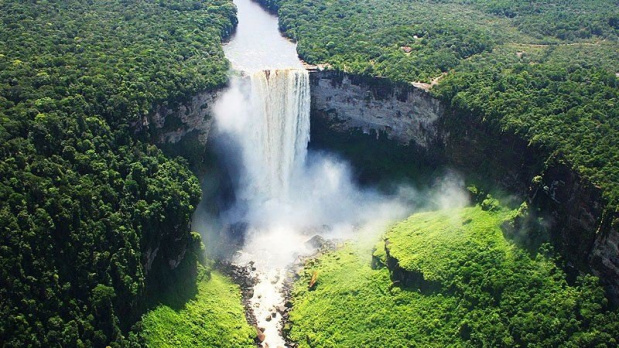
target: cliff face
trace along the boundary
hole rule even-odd
[[[609,291],[615,303],[619,303],[619,229],[616,227],[612,227],[607,231],[599,231],[596,237],[591,258],[591,263],[594,273],[607,284]]]
[[[147,130],[151,135],[155,144],[174,144],[178,143],[190,134],[196,134],[198,142],[204,146],[208,138],[209,133],[213,123],[212,114],[212,108],[215,102],[221,93],[221,90],[203,92],[191,97],[188,101],[174,107],[166,105],[160,105],[154,108],[154,111],[142,118],[139,123],[135,125],[138,130]]]
[[[194,96],[185,102],[175,106],[161,105],[154,107],[152,112],[145,116],[134,125],[136,131],[150,136],[150,140],[162,148],[168,155],[175,156],[179,155],[187,158],[194,169],[202,162],[206,147],[206,143],[213,123],[212,112],[212,107],[222,91],[220,90],[202,92]],[[146,241],[142,247],[144,252],[143,262],[145,273],[149,275],[154,271],[163,272],[177,268],[186,254],[189,244],[188,226],[179,225],[172,230],[163,231]],[[148,227],[157,231],[157,226]]]
[[[437,281],[433,281],[425,279],[422,273],[405,269],[400,266],[399,260],[391,255],[390,248],[390,242],[387,238],[384,245],[385,257],[384,261],[386,266],[389,270],[391,279],[394,285],[406,288],[412,288],[424,294],[430,294],[438,292],[443,288],[443,284]],[[376,269],[377,267],[372,267]]]
[[[312,108],[322,112],[335,129],[344,130],[355,128],[359,129],[366,133],[373,132],[377,134],[384,133],[391,139],[405,145],[411,142],[424,148],[428,148],[432,143],[441,138],[438,132],[437,122],[443,113],[443,108],[439,101],[433,98],[425,91],[409,86],[391,83],[387,80],[371,79],[335,72],[316,72],[311,74],[311,86]]]
[[[584,180],[566,164],[560,162],[552,164],[543,174],[543,181],[539,190],[543,191],[542,195],[535,196],[533,203],[552,217],[553,228],[552,229],[554,242],[559,245],[567,260],[577,263],[576,268],[582,268],[578,262],[585,263],[590,266],[594,274],[598,276],[605,284],[615,302],[619,305],[619,230],[617,225],[618,217],[616,212],[608,211],[604,203],[601,190],[597,187]]]
[[[612,222],[616,217],[606,212],[600,190],[583,179],[560,159],[546,163],[548,154],[541,150],[528,147],[527,142],[514,135],[504,133],[478,121],[473,115],[451,109],[424,91],[408,85],[392,83],[383,79],[375,79],[334,72],[319,71],[311,73],[312,117],[321,119],[311,121],[318,124],[329,124],[320,131],[345,134],[361,132],[378,136],[383,134],[404,146],[396,151],[406,152],[421,149],[433,161],[456,169],[479,182],[487,182],[489,186],[498,186],[509,193],[527,200],[532,208],[545,220],[551,241],[568,262],[569,266],[579,270],[591,269],[606,285],[612,298],[619,301],[619,232]],[[321,137],[338,137],[336,133]],[[532,180],[539,175],[540,181]]]

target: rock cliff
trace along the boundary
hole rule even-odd
[[[399,84],[394,84],[384,79],[372,79],[336,72],[327,71],[311,73],[311,80],[312,108],[323,112],[331,123],[338,129],[343,130],[357,128],[368,134],[372,131],[376,134],[384,133],[388,137],[405,145],[412,142],[424,148],[428,147],[439,138],[437,122],[443,113],[443,108],[439,101],[433,98],[426,92],[415,87]]]
[[[147,130],[151,135],[155,144],[174,144],[178,143],[185,138],[188,134],[195,133],[200,144],[204,146],[206,142],[213,123],[212,114],[212,107],[221,93],[221,90],[207,91],[197,94],[186,101],[177,105],[172,106],[166,105],[159,105],[154,108],[152,112],[145,116],[135,125],[138,130]]]
[[[168,155],[175,156],[179,155],[188,159],[193,169],[199,168],[206,150],[206,144],[213,123],[212,108],[222,90],[215,90],[200,93],[179,104],[173,106],[167,104],[155,106],[151,112],[139,120],[134,126],[138,133],[150,137],[150,141],[161,147]],[[143,261],[145,273],[149,275],[154,271],[163,272],[174,270],[184,258],[190,243],[190,237],[188,233],[188,226],[177,226],[172,230],[168,230],[154,236],[143,245],[144,254]]]

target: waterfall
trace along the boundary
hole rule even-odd
[[[249,98],[244,138],[240,139],[243,155],[243,160],[247,176],[244,181],[243,196],[248,199],[286,199],[290,188],[290,181],[294,171],[300,169],[305,160],[309,140],[310,110],[309,76],[307,71],[299,69],[283,69],[281,70],[261,70],[250,75]]]
[[[214,132],[219,138],[216,146],[220,158],[227,169],[226,183],[234,188],[234,204],[220,213],[221,229],[213,234],[217,249],[231,251],[230,259],[234,264],[245,268],[256,281],[247,304],[256,322],[256,329],[262,342],[261,347],[283,347],[287,345],[280,331],[287,312],[285,292],[290,270],[301,257],[312,254],[319,247],[307,242],[321,238],[346,239],[363,232],[369,234],[382,229],[384,224],[396,217],[404,217],[407,207],[393,198],[387,200],[372,190],[364,191],[354,185],[348,165],[325,153],[312,153],[308,157],[310,100],[309,73],[301,68],[265,69],[253,69],[236,75],[213,107],[216,124]]]
[[[259,281],[253,288],[254,294],[249,301],[258,326],[264,329],[265,340],[263,347],[285,347],[285,341],[279,332],[282,315],[280,308],[285,300],[282,292],[286,278],[286,270],[298,253],[303,254],[307,237],[299,234],[297,223],[306,219],[311,215],[299,207],[299,197],[309,191],[301,183],[309,182],[303,176],[310,130],[310,96],[309,75],[306,70],[290,68],[246,72],[232,79],[230,88],[223,93],[214,108],[218,131],[226,140],[221,148],[223,157],[233,162],[232,178],[235,182],[235,197],[238,204],[225,214],[224,223],[232,225],[242,221],[245,242],[241,251],[235,254],[235,263],[241,265],[252,264],[253,274]]]

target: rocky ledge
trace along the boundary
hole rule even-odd
[[[310,74],[312,110],[322,112],[337,127],[343,130],[354,128],[360,129],[366,133],[372,132],[378,134],[383,132],[391,139],[396,140],[404,145],[413,142],[425,148],[431,145],[438,136],[436,124],[443,113],[443,108],[439,101],[423,90],[415,87],[401,84],[395,84],[385,79],[369,78],[332,71],[317,71]]]
[[[177,105],[172,105],[164,104],[156,106],[151,113],[141,118],[134,126],[139,131],[146,131],[152,135],[156,144],[175,144],[191,133],[196,132],[199,143],[205,145],[214,121],[212,116],[213,112],[212,108],[221,94],[222,90],[214,90],[212,91],[204,91]]]

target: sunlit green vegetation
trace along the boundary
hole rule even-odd
[[[450,101],[454,108],[463,112],[473,112],[497,130],[518,134],[532,145],[537,146],[568,160],[578,172],[605,189],[605,195],[614,207],[619,203],[619,145],[619,81],[612,70],[619,61],[619,45],[601,42],[597,44],[539,48],[522,45],[508,45],[495,49],[493,53],[481,54],[461,64],[455,73],[448,75],[435,90],[438,96]]]
[[[532,44],[562,44],[570,42],[586,42],[605,39],[615,42],[619,33],[619,13],[613,0],[580,1],[546,1],[533,3],[529,1],[447,0],[382,1],[318,0],[260,0],[266,7],[279,10],[280,27],[285,33],[299,42],[298,50],[302,58],[312,63],[328,63],[339,70],[383,76],[402,81],[428,80],[457,66],[460,61],[475,54],[491,50],[498,45],[513,42]]]
[[[150,281],[163,279],[170,259],[176,259],[183,250],[199,244],[188,232],[189,219],[200,196],[199,184],[183,159],[167,159],[158,148],[147,143],[146,134],[134,134],[133,126],[156,104],[175,105],[200,90],[218,87],[225,82],[227,66],[220,44],[221,38],[230,33],[236,20],[234,6],[227,0],[189,1],[0,1],[0,230],[2,234],[0,245],[0,340],[5,347],[46,346],[98,346],[128,344],[130,326],[139,319]],[[147,259],[160,244],[164,245],[149,271],[145,266]]]
[[[128,333],[158,291],[175,281],[167,262],[187,250],[185,263],[178,267],[191,272],[199,247],[199,236],[188,234],[188,220],[200,196],[199,184],[182,158],[170,159],[133,128],[156,104],[176,105],[197,92],[225,84],[227,65],[219,41],[231,33],[236,20],[234,8],[229,0],[191,0],[157,1],[112,0],[24,1],[0,1],[0,280],[0,342],[7,347],[40,346],[128,346],[145,340],[152,345],[250,345],[250,331],[243,319],[236,288],[216,273],[197,284],[196,297],[182,308],[187,297],[162,305],[144,317],[144,334]],[[336,69],[408,82],[429,81],[447,73],[434,92],[460,112],[472,112],[500,131],[512,132],[571,161],[578,171],[604,188],[607,199],[616,203],[619,196],[617,79],[619,11],[614,0],[539,1],[432,0],[262,0],[280,12],[282,29],[298,42],[299,55],[310,63],[328,63]],[[610,311],[595,278],[585,276],[570,284],[554,260],[542,253],[532,258],[503,239],[499,226],[511,213],[470,208],[444,216],[439,213],[419,214],[387,233],[393,252],[407,269],[441,285],[436,291],[425,293],[392,285],[387,268],[371,269],[369,250],[350,245],[313,262],[296,286],[291,336],[303,346],[380,346],[509,345],[572,346],[617,345],[619,319]],[[305,288],[315,269],[319,272],[318,284],[311,292]],[[147,271],[146,262],[160,244],[157,259]]]
[[[146,314],[142,320],[142,335],[147,346],[152,347],[254,347],[255,330],[247,324],[244,314],[244,309],[241,303],[239,287],[218,272],[214,271],[208,276],[202,273],[199,277],[197,296],[185,304],[184,308],[176,310],[166,305],[161,305]]]
[[[443,76],[434,92],[461,113],[474,113],[479,119],[490,123],[495,130],[517,133],[533,145],[544,148],[548,156],[555,155],[566,159],[581,174],[603,189],[611,211],[619,202],[619,131],[618,117],[619,83],[616,75],[619,71],[619,8],[614,0],[539,1],[449,0],[376,1],[324,0],[260,0],[268,6],[278,10],[281,30],[297,41],[300,56],[311,64],[328,63],[332,68],[359,74],[387,77],[393,80],[408,82],[421,81],[428,82]]]
[[[293,309],[290,314],[291,324],[288,328],[290,336],[303,347],[348,347],[371,346],[389,347],[500,346],[554,346],[577,347],[589,346],[614,347],[619,336],[619,318],[616,312],[609,310],[603,289],[595,277],[585,276],[570,284],[547,249],[542,248],[538,254],[531,256],[504,238],[501,226],[510,222],[516,211],[506,211],[497,206],[485,206],[486,210],[476,207],[415,214],[408,219],[395,225],[385,234],[390,256],[398,259],[402,268],[435,286],[425,287],[405,286],[390,277],[389,268],[379,266],[387,263],[384,241],[379,243],[374,254],[374,268],[371,267],[371,248],[353,243],[308,262],[293,291]],[[319,277],[316,285],[308,291],[308,283],[316,271]]]

